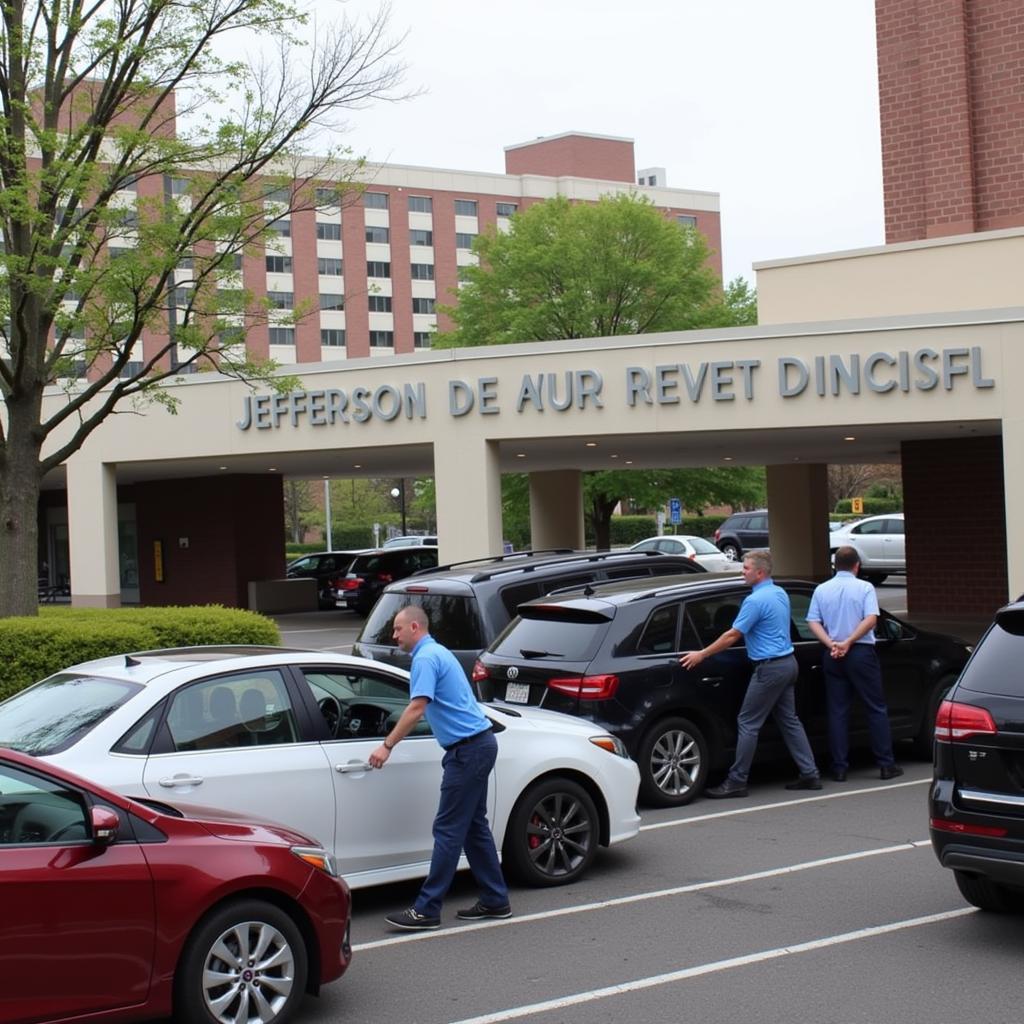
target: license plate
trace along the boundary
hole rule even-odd
[[[530,688],[527,684],[518,683],[507,683],[505,698],[507,702],[528,704]]]

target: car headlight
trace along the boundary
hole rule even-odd
[[[604,734],[595,736],[589,738],[591,743],[607,751],[623,758],[628,759],[629,755],[623,742],[618,738],[609,734]]]
[[[325,849],[318,847],[293,846],[290,851],[296,856],[311,866],[333,877],[337,877],[337,869],[333,858]]]

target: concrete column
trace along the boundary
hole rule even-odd
[[[1002,432],[1003,474],[1005,497],[1005,511],[1008,587],[1009,600],[1015,600],[1024,594],[1024,546],[1011,524],[1024,522],[1024,418],[1003,419]]]
[[[79,451],[67,463],[67,480],[71,590],[72,604],[81,607],[120,607],[120,589],[116,465],[89,461]]]
[[[828,542],[827,466],[821,464],[785,464],[767,467],[767,505],[769,512],[770,547],[776,575],[820,579],[828,577],[831,573]]]
[[[531,545],[534,550],[539,550],[563,547],[580,550],[585,546],[583,514],[582,472],[578,470],[556,470],[529,473],[530,518],[531,522]]]
[[[434,445],[434,459],[440,564],[503,554],[501,497],[501,481],[497,445],[493,442],[464,438],[457,444]]]

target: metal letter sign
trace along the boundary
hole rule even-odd
[[[677,525],[681,524],[682,512],[681,502],[679,498],[670,498],[669,504],[670,520],[673,525]]]

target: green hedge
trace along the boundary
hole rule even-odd
[[[215,644],[279,645],[281,641],[277,626],[272,620],[252,612],[215,606],[164,607],[158,608],[85,609],[47,606],[41,608],[38,618],[0,618],[0,700],[69,665],[97,658],[157,648]]]
[[[902,499],[898,498],[872,497],[863,498],[864,508],[863,516],[877,515],[902,511]],[[852,515],[851,507],[853,499],[841,499],[835,505],[835,513]]]
[[[612,517],[610,527],[610,540],[612,548],[627,546],[657,535],[657,517],[645,515],[623,515]],[[675,529],[671,524],[666,524],[664,532],[668,534],[674,533],[706,537],[710,539],[725,518],[725,516],[685,516]],[[588,521],[587,526],[587,544],[593,546],[595,540]]]

